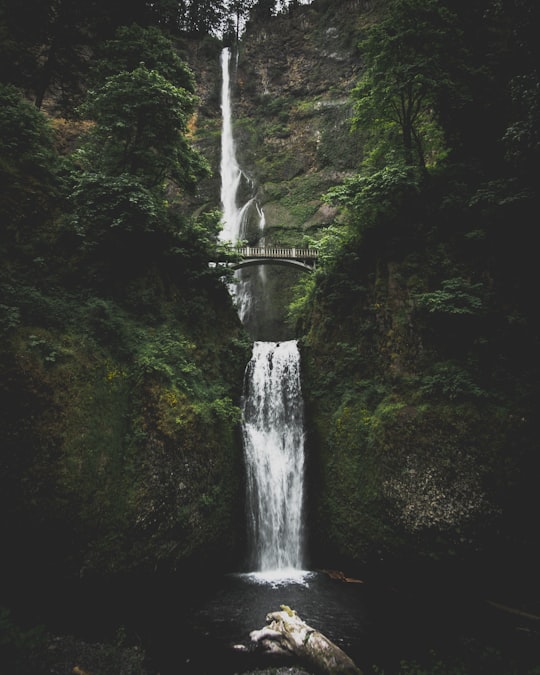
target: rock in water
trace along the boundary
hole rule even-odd
[[[251,640],[267,653],[283,656],[294,656],[304,665],[315,669],[317,673],[332,675],[362,675],[361,671],[347,654],[322,634],[304,622],[295,611],[282,604],[281,611],[266,614],[266,626],[259,630],[251,631],[250,636]]]

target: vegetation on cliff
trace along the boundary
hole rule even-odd
[[[86,100],[75,117],[52,116],[37,109],[14,84],[0,84],[1,259],[0,356],[2,405],[0,415],[2,435],[1,472],[2,604],[35,607],[54,601],[46,589],[84,579],[210,567],[219,552],[219,567],[233,565],[241,551],[242,487],[243,473],[238,431],[240,386],[250,350],[222,277],[227,272],[208,267],[218,245],[219,213],[209,211],[184,216],[181,200],[210,169],[189,138],[189,123],[196,106],[194,77],[159,30],[134,26],[120,30],[91,65]],[[10,655],[6,664],[20,672],[36,672],[12,639],[1,645]],[[53,108],[60,100],[45,97],[46,107]]]
[[[531,111],[538,110],[536,62],[537,50],[529,31],[531,8],[512,2],[486,10],[485,3],[471,3],[466,10],[454,3],[399,0],[388,4],[388,12],[364,35],[359,47],[365,64],[353,93],[352,127],[364,140],[363,158],[356,174],[325,193],[328,203],[340,209],[339,219],[320,238],[321,263],[315,274],[300,285],[290,315],[303,339],[305,386],[312,423],[312,531],[315,559],[330,550],[350,563],[390,557],[471,558],[480,551],[494,556],[536,559],[537,542],[527,520],[539,507],[530,478],[539,431],[534,411],[538,400],[538,323],[534,306],[534,221],[539,195],[530,168],[538,159],[538,125]]]
[[[539,369],[534,255],[539,135],[537,8],[520,0],[458,2],[454,0],[318,0],[276,15],[276,2],[236,3],[224,39],[235,40],[240,21],[249,20],[239,46],[235,87],[235,120],[243,166],[255,185],[266,217],[269,243],[318,243],[320,257],[317,272],[302,277],[290,307],[290,330],[301,339],[309,429],[309,518],[311,553],[314,563],[355,568],[366,562],[464,559],[473,566],[480,552],[500,562],[493,575],[516,569],[512,557],[521,560],[524,581],[539,559],[529,515],[539,511],[534,468],[539,435],[537,416]],[[71,3],[4,0],[0,6],[2,25],[0,106],[0,258],[1,411],[0,496],[4,583],[2,603],[30,598],[53,581],[232,565],[241,548],[242,478],[237,405],[249,346],[219,272],[206,264],[218,245],[219,208],[216,171],[219,149],[218,56],[224,3],[133,2],[122,16],[113,3],[93,2],[74,14]],[[32,652],[43,636],[19,630],[2,610],[0,646],[19,673],[36,671]],[[126,649],[123,666],[142,673],[140,654]]]

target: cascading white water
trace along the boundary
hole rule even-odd
[[[304,433],[303,404],[300,375],[300,360],[297,341],[292,340],[279,343],[255,341],[251,360],[245,372],[243,407],[243,436],[248,488],[249,525],[253,549],[252,553],[255,569],[262,572],[296,570],[302,569],[303,479],[304,473]]]
[[[303,404],[300,382],[300,357],[296,340],[282,342],[255,342],[251,359],[247,366],[244,381],[243,408],[243,438],[247,477],[247,494],[249,529],[254,570],[274,579],[295,576],[302,570],[302,547],[304,443]],[[251,197],[243,206],[239,206],[237,195],[243,178],[249,183],[237,162],[232,123],[230,74],[231,51],[226,48],[221,55],[222,77],[222,116],[221,196],[223,211],[222,241],[234,243],[246,238],[247,221],[252,214],[257,215],[261,244],[264,227],[264,215],[255,197]],[[244,324],[253,304],[252,277],[244,279],[239,269],[229,289],[235,302],[240,319]],[[264,269],[261,265],[258,280],[265,280]]]
[[[257,219],[259,232],[263,233],[265,222],[263,212],[254,196],[250,197],[243,205],[239,205],[238,193],[243,179],[246,185],[250,185],[250,180],[241,170],[236,157],[236,150],[233,132],[230,73],[231,52],[229,48],[223,48],[221,55],[222,89],[221,94],[222,125],[221,144],[221,201],[223,213],[220,237],[222,241],[234,244],[247,238],[247,225],[250,218],[254,214]],[[252,310],[253,298],[250,287],[250,279],[245,277],[242,271],[238,270],[234,276],[234,282],[228,286],[237,308],[240,319],[244,321]],[[259,276],[264,281],[264,273],[260,272]]]
[[[237,194],[242,175],[236,156],[233,133],[231,100],[230,69],[231,52],[229,48],[223,48],[221,55],[222,89],[221,94],[222,127],[221,140],[221,201],[223,209],[223,225],[220,235],[222,241],[235,243],[240,239],[242,218],[242,210],[237,207]]]

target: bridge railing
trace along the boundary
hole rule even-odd
[[[317,249],[309,247],[308,248],[288,247],[255,247],[243,246],[236,248],[236,252],[241,256],[247,258],[273,258],[309,260],[317,259],[318,255]]]

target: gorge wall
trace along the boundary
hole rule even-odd
[[[499,363],[489,353],[490,321],[479,329],[477,319],[441,313],[429,322],[417,299],[429,290],[441,259],[450,268],[456,246],[454,224],[438,218],[451,234],[444,241],[431,226],[434,209],[427,203],[413,206],[423,228],[413,232],[410,212],[376,232],[366,232],[360,248],[347,250],[337,269],[310,276],[315,295],[293,322],[286,317],[302,273],[268,267],[261,282],[257,320],[245,331],[239,324],[225,288],[216,282],[187,283],[154,268],[132,283],[120,303],[110,297],[75,299],[69,294],[51,299],[47,277],[40,291],[11,285],[5,303],[19,303],[20,317],[10,314],[3,358],[5,406],[2,412],[6,432],[4,509],[7,514],[4,536],[14,551],[12,571],[23,561],[32,569],[31,543],[17,549],[18,527],[27,527],[37,542],[57,541],[48,554],[49,569],[61,561],[72,572],[114,573],[140,568],[174,569],[187,562],[210,561],[218,549],[226,565],[235,566],[243,546],[243,473],[237,425],[241,382],[252,339],[300,338],[308,424],[309,543],[314,564],[356,566],[388,556],[441,558],[529,542],[525,516],[535,504],[530,478],[537,431],[529,391],[535,390],[530,343],[522,360],[507,350]],[[320,239],[328,225],[342,226],[345,214],[321,199],[325,192],[355,172],[363,158],[362,134],[350,134],[351,92],[362,71],[362,55],[356,47],[366,28],[380,19],[387,5],[383,0],[315,1],[262,24],[249,23],[239,45],[233,81],[234,118],[239,160],[265,216],[264,240],[269,244],[303,244]],[[220,112],[220,41],[207,37],[200,41],[177,38],[178,51],[194,70],[199,104],[189,134],[214,171],[182,205],[188,215],[219,208]],[[474,275],[476,238],[467,237],[465,271]],[[475,381],[465,366],[472,360],[480,376]],[[433,191],[446,195],[447,186],[433,182]]]
[[[263,238],[267,245],[306,245],[318,237],[323,227],[333,222],[338,211],[321,200],[322,193],[355,170],[361,158],[361,142],[350,130],[351,103],[350,94],[362,66],[357,44],[363,28],[376,19],[380,2],[353,1],[336,5],[324,2],[298,7],[290,13],[279,14],[263,24],[250,23],[237,48],[232,63],[232,87],[234,127],[238,160],[247,177],[238,197],[244,204],[249,195],[255,195],[265,219]],[[219,45],[208,42],[205,47],[184,44],[184,55],[196,73],[201,104],[194,125],[194,138],[213,166],[213,178],[203,184],[190,208],[219,207],[219,134],[221,121],[219,107]],[[294,286],[302,272],[267,265],[261,275],[260,269],[251,271],[251,277],[261,290],[255,294],[257,319],[249,329],[255,339],[284,339],[294,336],[295,328],[287,324],[287,313]],[[259,214],[254,210],[248,233],[252,244],[261,236],[258,226]]]
[[[444,572],[439,589],[471,578],[476,597],[486,589],[534,613],[529,600],[540,560],[534,518],[539,508],[536,464],[540,424],[537,413],[540,376],[535,262],[538,201],[527,166],[537,167],[534,152],[514,147],[518,171],[508,163],[501,137],[506,128],[521,144],[533,116],[512,127],[508,113],[510,82],[499,83],[499,48],[516,26],[488,26],[482,36],[489,48],[475,54],[480,29],[491,20],[472,2],[462,18],[477,76],[461,100],[465,108],[443,110],[453,138],[466,123],[465,142],[449,161],[427,167],[420,181],[385,171],[392,158],[381,151],[382,180],[376,223],[367,227],[358,214],[321,197],[357,170],[365,156],[363,128],[350,134],[351,92],[365,68],[357,42],[390,6],[385,0],[317,0],[263,23],[249,23],[237,49],[233,82],[235,131],[246,196],[254,194],[265,218],[264,240],[271,245],[319,242],[326,260],[310,275],[278,267],[252,271],[261,282],[254,321],[242,327],[219,271],[208,267],[208,252],[216,245],[220,196],[220,40],[175,37],[175,46],[194,71],[199,104],[188,124],[189,136],[214,170],[189,197],[168,192],[176,212],[162,214],[157,231],[122,231],[98,198],[93,204],[105,237],[98,254],[81,244],[81,229],[69,218],[72,194],[66,177],[80,179],[80,167],[71,153],[91,122],[55,116],[55,100],[45,100],[45,115],[15,91],[2,89],[2,124],[26,151],[5,143],[0,170],[11,190],[0,209],[8,227],[1,231],[0,380],[2,437],[0,483],[3,598],[24,625],[61,616],[55,630],[63,633],[86,623],[92,605],[96,626],[120,627],[103,609],[116,604],[107,594],[114,589],[124,614],[163,583],[158,599],[169,596],[173,614],[183,610],[170,590],[171,578],[187,592],[194,577],[209,585],[224,572],[241,569],[245,547],[244,469],[239,425],[242,380],[254,340],[299,339],[306,424],[308,566],[340,569],[353,576],[389,569],[406,590],[432,564]],[[26,644],[16,630],[6,644],[26,659]],[[522,8],[524,3],[496,3],[498,10]],[[10,618],[0,607],[0,623],[11,629]],[[132,195],[129,175],[121,195]],[[254,240],[261,235],[253,225],[247,237]]]
[[[318,279],[315,299],[297,324],[286,319],[299,274],[269,267],[259,306],[260,325],[250,327],[255,338],[278,339],[293,335],[301,338],[309,427],[309,526],[313,560],[318,564],[353,566],[390,559],[459,560],[492,555],[504,559],[507,546],[531,551],[524,523],[531,507],[528,474],[536,429],[519,378],[528,377],[512,355],[501,356],[509,365],[508,377],[499,378],[498,356],[483,348],[493,324],[442,314],[429,318],[417,299],[439,281],[436,260],[444,260],[448,277],[458,268],[475,277],[473,239],[460,231],[428,229],[432,195],[427,194],[424,205],[403,202],[403,215],[377,232],[366,232],[361,247],[341,259],[341,267]],[[356,171],[364,156],[362,132],[350,133],[351,92],[362,71],[362,56],[357,46],[367,27],[384,15],[385,2],[314,2],[262,25],[250,24],[239,45],[233,95],[238,156],[266,216],[265,241],[270,244],[301,244],[318,239],[329,225],[340,227],[344,214],[321,199],[322,194]],[[203,103],[194,136],[217,167],[219,118],[214,70],[197,69]],[[199,193],[199,205],[216,202],[216,176]],[[520,484],[529,498],[517,498]],[[433,192],[446,189],[433,182]],[[504,349],[513,350],[513,337],[509,341]]]

